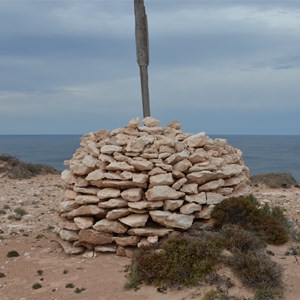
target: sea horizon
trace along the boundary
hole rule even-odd
[[[288,172],[292,174],[299,183],[300,181],[300,135],[290,134],[207,134],[212,138],[223,138],[227,139],[228,143],[237,148],[241,149],[246,166],[250,168],[250,175],[269,173]],[[0,134],[0,154],[7,154],[15,156],[26,162],[48,164],[61,171],[66,168],[62,162],[71,159],[74,152],[79,147],[80,139],[84,134]]]

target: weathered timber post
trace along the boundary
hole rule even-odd
[[[143,109],[143,116],[145,117],[150,116],[149,88],[148,85],[148,76],[149,54],[149,46],[148,27],[147,16],[145,11],[144,0],[134,0],[135,18],[135,27],[136,47],[137,61],[140,68],[140,74],[141,86]]]

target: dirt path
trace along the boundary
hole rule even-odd
[[[156,288],[144,286],[136,291],[125,291],[123,287],[125,280],[125,267],[130,263],[130,259],[109,254],[101,254],[94,258],[85,257],[81,255],[77,256],[69,256],[63,253],[59,245],[55,241],[56,237],[51,230],[57,222],[57,214],[58,206],[63,194],[63,185],[58,175],[47,175],[28,180],[13,180],[0,178],[0,238],[0,272],[4,273],[6,277],[0,278],[0,300],[21,300],[49,299],[66,300],[77,299],[84,300],[139,299],[146,300],[161,299],[166,300],[201,299],[201,295],[205,288],[174,290],[168,290],[166,294],[158,292]],[[284,267],[284,278],[286,289],[285,300],[300,300],[300,265],[293,256],[288,256],[284,254],[289,245],[285,245],[281,247],[269,247],[275,254],[274,259]],[[258,199],[272,202],[285,207],[287,213],[298,223],[300,219],[300,189],[273,190],[257,188],[253,191]],[[23,209],[27,214],[17,221],[14,216],[14,209]],[[14,250],[20,253],[18,257],[8,258],[7,253]],[[42,287],[36,290],[31,287],[36,283],[40,283]],[[66,288],[67,283],[72,287]]]

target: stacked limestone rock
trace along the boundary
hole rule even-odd
[[[131,249],[156,242],[173,231],[189,229],[193,223],[209,219],[212,208],[226,198],[249,194],[248,177],[248,168],[243,164],[241,151],[231,146],[223,139],[211,139],[204,132],[195,135],[183,133],[180,129],[180,124],[175,120],[163,129],[158,120],[148,117],[143,120],[141,127],[138,119],[131,120],[127,127],[111,131],[103,130],[87,134],[81,138],[80,148],[76,151],[71,160],[64,163],[70,168],[62,172],[62,178],[66,184],[65,196],[60,209],[59,234],[62,239],[61,243],[67,253],[82,253],[86,248],[98,252],[115,252],[119,255],[130,255]]]

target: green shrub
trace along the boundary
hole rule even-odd
[[[27,211],[25,209],[21,208],[18,208],[14,209],[14,212],[18,215],[22,217],[23,216],[27,214]]]
[[[4,273],[2,272],[0,272],[0,278],[2,278],[6,277]]]
[[[257,202],[253,196],[249,196],[245,197],[231,198],[225,200],[219,204],[215,206],[212,212],[212,217],[215,223],[215,227],[219,229],[226,224],[235,224],[240,226],[246,230],[254,232],[257,236],[266,242],[271,244],[278,245],[285,244],[288,240],[288,235],[286,231],[280,223],[275,219],[271,216],[267,215],[260,210]]]
[[[203,300],[242,300],[239,298],[234,297],[236,296],[230,296],[222,291],[218,290],[211,290],[207,292],[202,299]]]
[[[258,289],[257,288],[254,298],[254,300],[279,300],[283,299],[283,293],[282,288],[275,287],[269,288],[271,287],[263,287]]]
[[[69,283],[64,286],[67,288],[73,288],[76,286],[72,283]]]
[[[260,183],[264,184],[268,187],[273,188],[289,188],[292,186],[296,186],[297,182],[291,173],[265,173],[267,174],[262,174],[251,176],[251,180],[253,184],[257,184]]]
[[[11,258],[12,257],[18,257],[19,255],[19,253],[17,251],[13,250],[11,252],[10,250],[7,254],[7,257]]]
[[[37,270],[37,274],[40,276],[43,275],[43,270]]]
[[[17,157],[5,154],[1,154],[3,155],[0,155],[0,161],[6,162],[8,164],[5,166],[0,168],[0,173],[3,172],[7,172],[9,178],[14,179],[28,179],[32,177],[37,175],[48,174],[57,174],[58,172],[56,169],[51,166],[47,165],[41,164],[26,163],[19,160]]]
[[[268,255],[263,251],[255,251],[243,252],[237,249],[233,250],[233,256],[228,257],[228,264],[246,286],[259,290],[260,289],[274,288],[282,289],[283,285],[282,280],[282,269],[279,265],[272,261]]]
[[[284,227],[288,232],[291,226],[291,225],[287,217],[285,216],[284,211],[281,207],[277,206],[274,206],[270,207],[269,204],[266,204],[262,207],[261,212],[264,216],[267,216],[275,220],[280,224]]]
[[[35,290],[40,288],[43,286],[39,283],[35,283],[32,285],[32,289],[36,289]]]
[[[22,216],[18,214],[12,214],[8,216],[9,221],[10,220],[14,220],[19,221],[22,219]]]
[[[186,239],[175,239],[167,241],[162,249],[158,251],[154,248],[142,249],[135,256],[129,270],[128,279],[125,287],[130,288],[135,287],[142,282],[148,284],[172,286],[185,285],[185,286],[194,285],[201,281],[205,276],[213,271],[220,260],[222,247],[220,247],[219,243],[212,238],[207,238],[193,241]]]
[[[77,288],[73,291],[78,294],[79,294],[87,289],[85,288],[81,288],[75,287]]]
[[[231,225],[225,225],[221,228],[220,233],[224,239],[224,243],[227,250],[232,251],[235,249],[239,249],[241,251],[253,251],[263,249],[265,248],[265,244],[259,239],[256,237],[254,233],[245,230],[239,226],[237,225],[233,225],[229,224]]]

